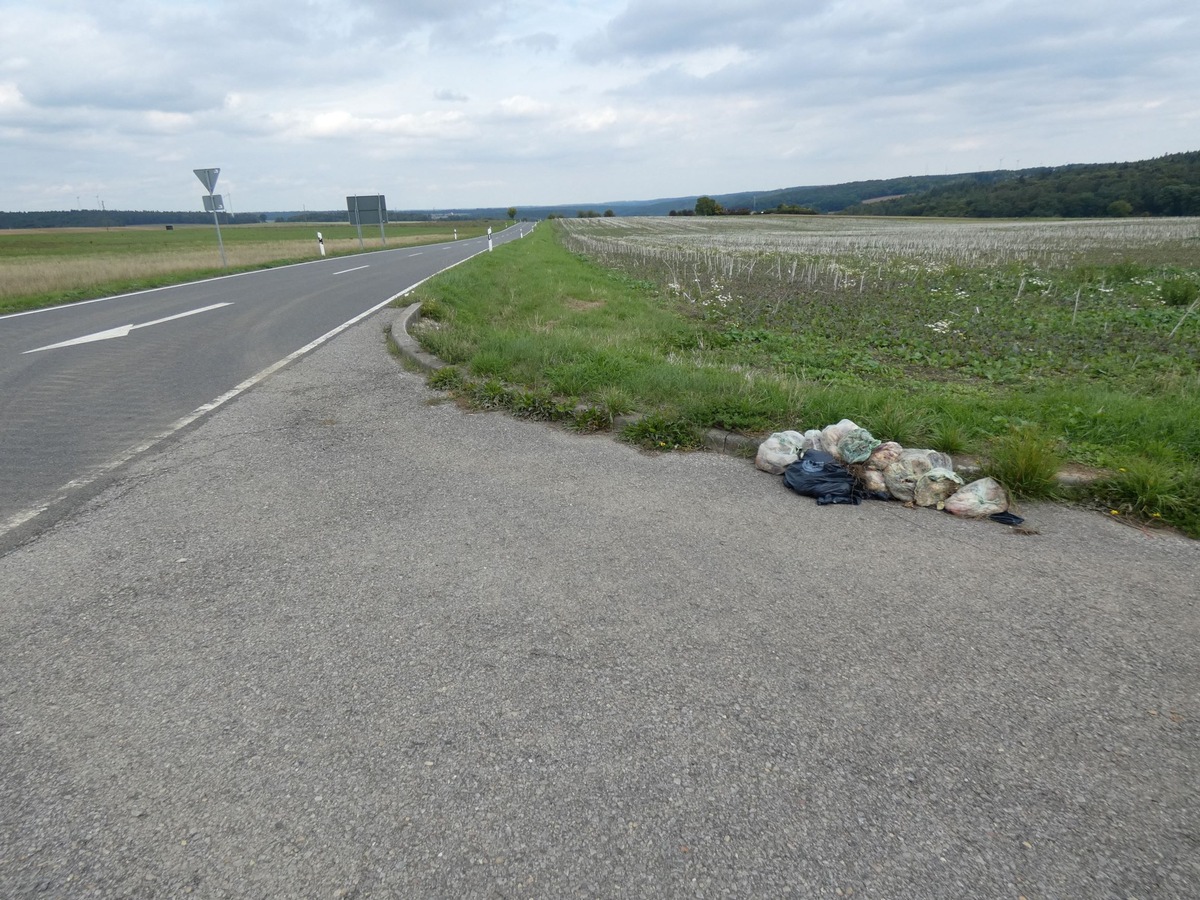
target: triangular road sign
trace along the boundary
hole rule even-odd
[[[214,191],[221,168],[209,168],[207,169],[194,169],[195,174],[205,187],[210,194]]]

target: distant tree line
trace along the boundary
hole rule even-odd
[[[749,207],[742,206],[727,208],[710,196],[701,196],[697,200],[693,208],[689,209],[670,210],[668,216],[749,216],[756,212]],[[809,207],[804,207],[797,205],[780,203],[777,207],[770,209],[763,209],[760,214],[818,215],[819,211]]]
[[[576,213],[576,218],[586,218],[615,217],[615,212],[611,209],[606,209],[602,214],[592,209],[578,210]],[[547,219],[559,219],[566,218],[564,213],[556,211],[551,211],[546,216]]]
[[[62,211],[0,212],[0,229],[24,229],[74,227],[113,227],[159,225],[212,225],[212,212],[195,211],[66,210]],[[306,211],[298,213],[217,213],[221,225],[235,225],[264,223],[270,220],[295,223],[304,222],[349,222],[348,210],[343,209],[330,211]],[[389,221],[428,221],[432,219],[431,214],[424,212],[389,211]],[[446,215],[439,218],[449,221],[466,221],[474,218],[469,215]]]
[[[274,221],[288,223],[349,223],[350,219],[348,209],[322,211],[316,210],[298,212],[278,213],[274,215]],[[387,210],[388,222],[417,222],[431,221],[435,218],[432,213],[426,212]],[[441,221],[470,221],[480,217],[464,213],[462,214],[443,214],[436,217]]]
[[[212,224],[212,212],[117,210],[65,210],[58,211],[0,212],[0,229],[58,228],[63,227],[111,227],[177,224]],[[251,224],[267,221],[266,215],[259,213],[218,213],[220,224]]]
[[[967,217],[1063,217],[1200,216],[1200,150],[1136,162],[1068,166],[1022,170],[994,183],[961,182],[944,184],[916,194],[847,208],[844,212],[865,215],[890,215]]]

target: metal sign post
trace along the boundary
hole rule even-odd
[[[363,240],[361,224],[361,219],[358,204],[360,198],[356,195],[352,198],[354,203],[353,216],[356,227],[358,239],[360,244],[360,251],[365,251],[365,246]]]
[[[228,267],[219,225],[218,212],[225,210],[222,197],[213,193],[221,168],[209,168],[207,169],[193,169],[194,173],[205,187],[208,192],[208,196],[202,198],[205,210],[212,212],[218,240],[220,254],[223,267]]]

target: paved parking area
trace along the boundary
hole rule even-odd
[[[1192,898],[1200,895],[1199,545],[1164,534],[1147,534],[1084,511],[1042,505],[1024,510],[1036,536],[891,504],[818,507],[740,459],[705,453],[651,457],[614,441],[457,409],[383,352],[384,311],[274,376],[167,445],[136,460],[86,506],[0,562],[0,897],[555,897]]]

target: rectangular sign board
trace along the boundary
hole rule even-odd
[[[387,223],[387,212],[385,195],[358,195],[346,197],[350,225],[383,225]]]
[[[208,195],[203,197],[204,208],[206,212],[220,212],[225,210],[222,195]]]

